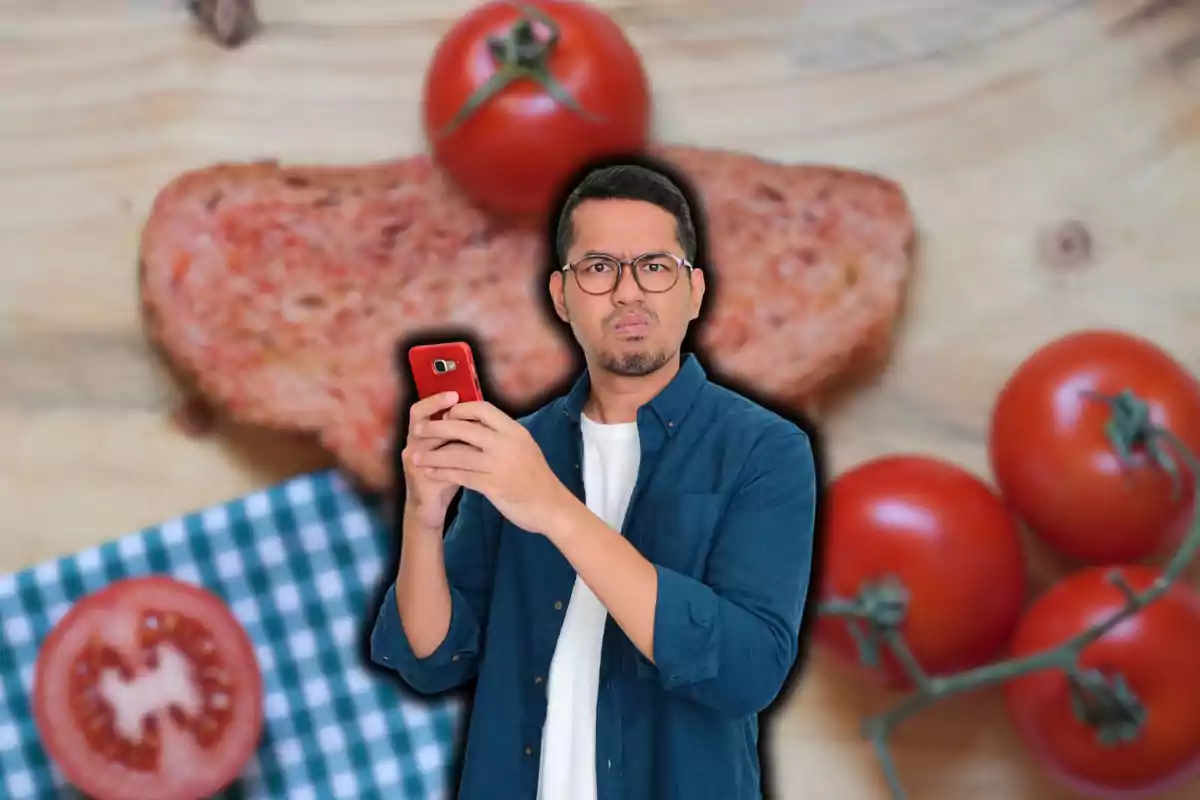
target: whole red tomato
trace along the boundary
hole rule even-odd
[[[528,0],[524,3],[488,2],[459,19],[438,45],[427,73],[424,91],[424,127],[435,160],[474,201],[496,212],[523,217],[547,212],[569,178],[593,159],[643,151],[649,135],[651,108],[648,80],[638,54],[612,19],[587,3],[564,0]]]
[[[256,752],[263,725],[263,683],[252,640],[222,600],[205,589],[158,574],[118,581],[78,601],[42,642],[35,668],[33,698],[35,724],[45,752],[75,787],[93,800],[198,800],[219,794],[239,776]]]
[[[1114,411],[1104,402],[1088,396],[1089,391],[1113,396],[1127,389],[1147,404],[1151,422],[1170,429],[1194,451],[1200,451],[1200,382],[1154,343],[1129,333],[1099,330],[1074,333],[1045,345],[1019,366],[998,396],[992,415],[989,449],[995,479],[1010,508],[1045,542],[1059,554],[1083,563],[1097,564],[1139,561],[1177,543],[1187,526],[1194,504],[1193,479],[1178,457],[1179,482],[1176,488],[1168,471],[1154,461],[1143,443],[1132,440],[1131,457],[1123,461],[1108,434]]]
[[[1057,669],[1040,671],[1009,681],[1005,687],[1008,711],[1020,736],[1037,760],[1058,780],[1071,789],[1091,797],[1155,796],[1192,776],[1200,769],[1200,695],[1195,686],[1200,672],[1200,594],[1177,582],[1165,593],[1082,651],[1080,666],[1123,679],[1145,713],[1143,729],[1131,743],[1102,744],[1096,727],[1083,723],[1073,710],[1071,693],[1066,672]],[[1110,617],[1126,604],[1122,591],[1107,578],[1111,568],[1093,566],[1060,581],[1030,606],[1013,637],[1012,655],[1020,659],[1057,646]],[[1147,566],[1116,567],[1129,586],[1139,592],[1146,590],[1159,574]]]
[[[1023,608],[1026,585],[1026,566],[1017,525],[995,493],[975,475],[952,463],[917,455],[892,455],[869,461],[847,471],[831,483],[824,499],[824,549],[820,596],[823,603],[835,599],[854,600],[864,587],[884,579],[895,579],[909,593],[906,613],[900,629],[914,657],[927,674],[936,675],[983,665],[1002,652]],[[822,614],[813,633],[818,645],[871,679],[895,689],[911,685],[894,657],[886,649],[880,667],[870,668],[859,660],[859,651],[844,619]]]

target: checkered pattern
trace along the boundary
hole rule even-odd
[[[359,634],[365,619],[373,620],[375,609],[369,606],[389,556],[388,535],[376,508],[364,504],[335,471],[301,477],[272,488],[16,574],[0,576],[0,796],[9,800],[56,800],[63,796],[63,779],[40,746],[31,713],[30,692],[38,644],[76,599],[122,577],[161,572],[204,586],[225,598],[253,639],[264,676],[266,729],[260,748],[243,781],[227,797],[301,800],[439,798],[448,795],[448,764],[460,717],[455,700],[420,700],[401,693],[396,684],[363,669]]]

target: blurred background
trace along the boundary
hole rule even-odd
[[[907,450],[940,455],[986,475],[988,414],[1003,382],[1024,357],[1047,340],[1084,326],[1120,326],[1149,336],[1197,373],[1200,363],[1200,3],[1183,0],[856,0],[598,0],[641,53],[653,87],[656,136],[660,141],[737,149],[781,161],[822,163],[877,171],[903,186],[918,224],[920,247],[907,309],[888,368],[875,383],[857,389],[821,416],[833,473],[874,455]],[[225,424],[218,437],[190,438],[171,420],[179,392],[148,349],[138,313],[135,272],[139,232],[158,189],[181,171],[228,159],[357,164],[423,152],[419,106],[424,69],[441,34],[476,3],[459,0],[264,0],[256,5],[264,29],[240,48],[225,49],[191,25],[185,4],[158,0],[6,0],[0,5],[0,571],[12,572],[330,464],[329,457],[305,440]],[[896,698],[847,677],[817,655],[772,727],[773,773],[780,799],[873,800],[888,796],[870,747],[859,738],[858,722]],[[1002,713],[1000,694],[992,690],[938,704],[901,727],[895,740],[898,765],[913,798],[1067,799],[1027,758]],[[1034,565],[1040,585],[1054,575],[1050,567]],[[1194,784],[1169,797],[1195,797]]]

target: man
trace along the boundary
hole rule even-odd
[[[695,267],[696,235],[686,199],[670,180],[643,167],[619,166],[592,171],[573,192],[560,215],[558,247],[562,267],[549,278],[554,307],[582,348],[588,368],[571,391],[518,422],[486,402],[456,404],[453,397],[432,397],[412,405],[402,459],[406,487],[400,567],[372,631],[372,660],[396,670],[418,692],[437,693],[477,679],[460,787],[461,800],[737,800],[761,797],[757,714],[775,699],[795,660],[811,565],[815,500],[815,466],[809,439],[799,427],[709,380],[694,356],[679,351],[705,295],[704,274]],[[446,508],[461,486],[464,496],[443,541]]]

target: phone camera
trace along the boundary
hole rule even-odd
[[[455,369],[455,362],[447,359],[435,359],[433,362],[433,368],[435,373],[440,374],[444,374]]]

